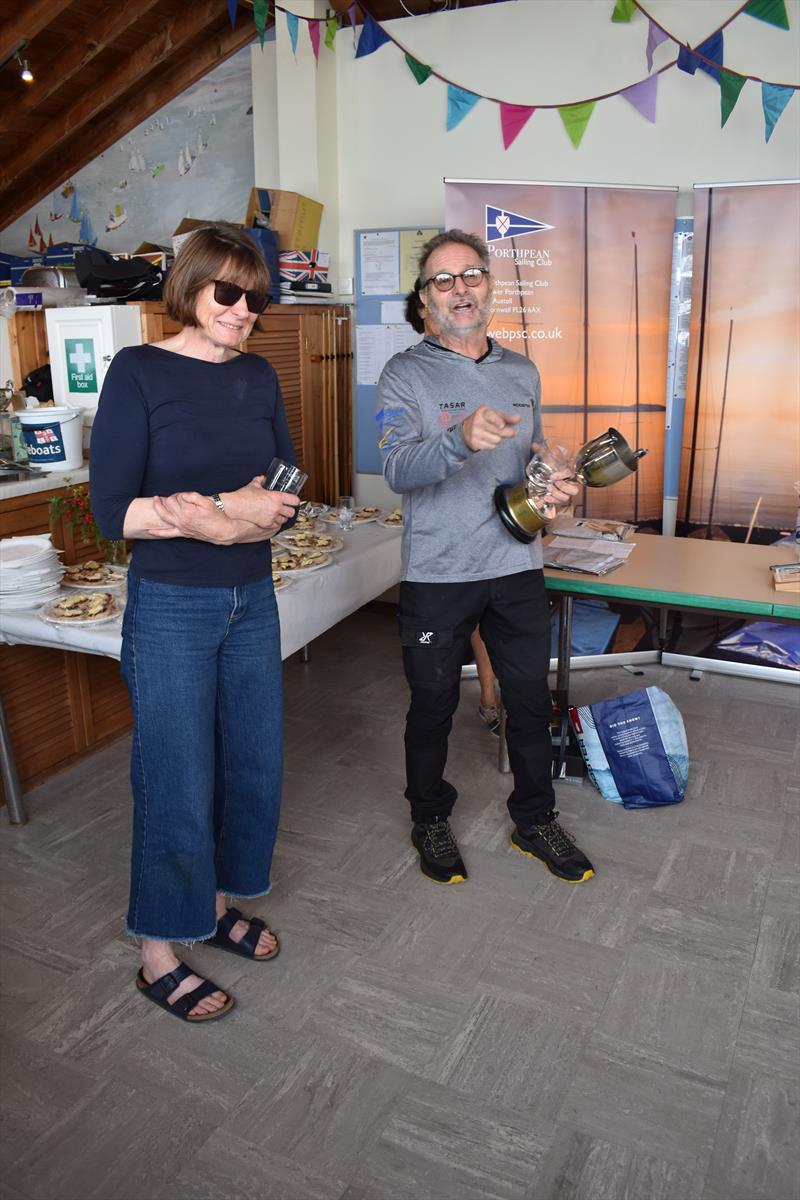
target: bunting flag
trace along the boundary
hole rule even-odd
[[[286,11],[287,26],[291,42],[292,52],[296,58],[298,35],[298,17],[294,14]]]
[[[356,47],[356,5],[355,0],[348,8],[347,13],[349,22],[352,30],[354,51]]]
[[[788,31],[789,23],[784,0],[751,0],[742,11],[746,14]]]
[[[680,46],[677,65],[682,70],[692,75],[699,69],[707,73],[718,82],[723,59],[723,33],[719,31],[692,50],[689,46]],[[699,58],[698,55],[717,63],[718,67],[713,66]]]
[[[659,44],[668,39],[668,34],[651,20],[649,20],[649,25],[646,52],[648,71],[652,71],[653,65],[653,55],[655,50]]]
[[[321,20],[317,19],[310,19],[308,22],[308,30],[310,39],[316,62],[318,62],[320,45],[320,30]]]
[[[795,88],[766,83],[762,83],[762,104],[765,120],[765,142],[769,142],[771,136],[777,122],[794,93]]]
[[[636,6],[633,0],[616,0],[615,6],[611,18],[612,22],[623,23],[629,23],[636,10]]]
[[[588,101],[580,104],[561,106],[558,110],[566,130],[575,148],[578,149],[595,106],[595,101]]]
[[[256,29],[259,36],[261,46],[263,49],[267,21],[269,16],[269,0],[253,0],[253,13]]]
[[[736,74],[724,69],[720,73],[721,113],[721,128],[725,125],[732,111],[747,80],[745,76]]]
[[[356,58],[364,57],[372,53],[385,43],[391,40],[384,30],[365,12],[362,30],[358,43]]]
[[[423,84],[429,77],[431,73],[431,67],[418,61],[406,53],[404,59],[419,85]]]
[[[504,148],[508,149],[535,111],[535,107],[514,105],[500,102],[500,117]]]
[[[326,19],[326,30],[324,42],[328,49],[333,50],[335,38],[338,28],[338,18],[334,16]]]
[[[448,84],[447,91],[447,112],[446,129],[450,131],[458,125],[477,103],[481,98],[480,96],[460,88],[453,84]]]
[[[627,100],[651,123],[656,123],[656,105],[658,82],[658,76],[652,76],[640,82],[622,90],[620,94]]]
[[[235,28],[238,4],[238,0],[227,0],[227,5],[231,28]]]

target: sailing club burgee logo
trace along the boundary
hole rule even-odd
[[[515,237],[525,236],[554,228],[554,226],[523,215],[512,213],[505,209],[486,204],[486,241],[489,243]]]

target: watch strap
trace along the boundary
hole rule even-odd
[[[218,493],[213,493],[210,497],[212,501],[220,511],[225,512],[225,506]]]

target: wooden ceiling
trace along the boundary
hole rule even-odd
[[[252,3],[239,0],[239,15],[232,30],[225,0],[0,0],[0,230],[33,206],[58,185],[215,67],[254,39]],[[502,0],[364,0],[364,9],[378,21],[497,2]],[[20,60],[28,62],[35,82],[22,82]],[[349,0],[330,0],[330,10],[346,14]]]

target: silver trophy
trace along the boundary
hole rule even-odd
[[[545,445],[531,460],[526,468],[524,481],[518,484],[497,486],[494,495],[495,506],[506,529],[520,542],[531,543],[541,529],[556,515],[556,508],[544,498],[555,480],[569,480],[594,488],[605,488],[636,472],[639,459],[647,453],[646,449],[632,450],[623,436],[616,429],[610,429],[588,441],[574,457],[565,447]]]

